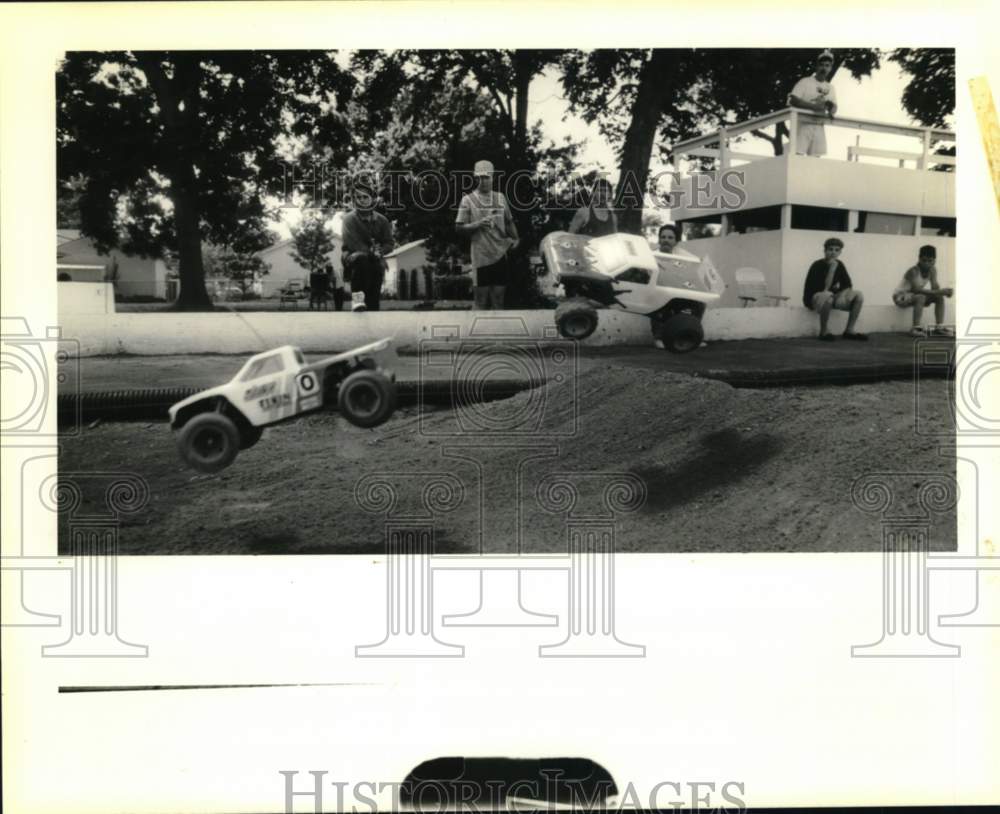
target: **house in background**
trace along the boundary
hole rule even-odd
[[[78,230],[60,229],[57,233],[56,262],[58,279],[76,282],[113,282],[116,295],[120,297],[146,297],[166,300],[168,267],[162,258],[147,258],[126,254],[118,250],[113,250],[107,254],[100,253],[90,239],[82,236]]]
[[[433,295],[433,277],[424,273],[423,267],[429,263],[426,247],[426,239],[420,239],[403,245],[385,256],[387,267],[383,293],[404,300],[421,300],[430,299]]]
[[[277,297],[280,290],[292,281],[298,281],[307,287],[309,283],[309,271],[300,265],[293,257],[294,239],[286,239],[256,253],[259,258],[269,265],[268,273],[261,280],[261,297],[266,298]],[[335,247],[328,255],[328,260],[333,266],[338,279],[342,279],[341,250],[342,241],[339,235],[331,235]]]

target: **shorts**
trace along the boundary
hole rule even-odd
[[[819,124],[800,124],[797,129],[797,138],[796,153],[812,156],[822,156],[826,154],[827,149],[824,126]]]
[[[506,286],[508,281],[508,270],[506,256],[495,263],[485,266],[476,268],[476,287],[487,287]]]
[[[925,291],[897,291],[893,293],[893,301],[895,305],[901,308],[907,308],[913,306],[915,296],[920,295],[925,297],[936,292],[924,290]]]
[[[851,309],[851,301],[848,296],[852,289],[846,289],[834,295],[833,309],[848,311]],[[820,299],[831,292],[821,291],[813,295],[811,308],[815,311],[818,310],[818,304]]]

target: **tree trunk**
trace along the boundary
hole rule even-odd
[[[618,221],[620,231],[642,234],[643,199],[645,195],[653,146],[659,122],[668,93],[666,86],[670,74],[671,62],[670,51],[655,48],[640,72],[638,90],[631,110],[630,123],[626,133],[622,150],[618,191],[618,199],[621,209]]]
[[[174,214],[179,264],[180,292],[174,307],[179,310],[213,310],[213,304],[206,291],[202,254],[200,226],[200,215],[196,190],[181,188],[175,179],[171,178],[173,192],[171,196],[174,206]]]
[[[200,74],[199,56],[196,52],[176,53],[136,52],[136,58],[155,93],[164,125],[165,171],[171,182],[170,196],[174,206],[174,218],[179,265],[180,291],[174,307],[179,310],[212,310],[213,304],[206,291],[201,242],[198,182],[195,174]],[[173,79],[167,78],[161,62],[168,57],[173,63]]]
[[[528,105],[530,84],[534,75],[534,67],[531,53],[523,51],[514,51],[515,83],[515,94],[514,139],[513,152],[517,155],[525,156],[527,152],[527,131]]]

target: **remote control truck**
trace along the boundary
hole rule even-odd
[[[170,423],[181,457],[191,468],[206,473],[217,472],[230,465],[240,451],[259,442],[265,427],[287,421],[324,408],[336,408],[344,418],[359,427],[368,428],[382,424],[392,415],[396,404],[395,370],[397,357],[390,339],[383,340],[310,363],[296,346],[283,346],[251,357],[231,381],[190,396],[169,408]]]
[[[643,237],[621,233],[598,238],[555,231],[543,238],[540,248],[552,281],[564,289],[566,299],[556,307],[555,318],[559,333],[565,338],[583,340],[597,329],[600,308],[613,308],[649,317],[654,338],[661,340],[665,349],[678,353],[690,352],[701,345],[703,338],[702,318],[706,307],[718,301],[725,286],[709,259],[701,259],[685,253],[665,254],[653,252]]]

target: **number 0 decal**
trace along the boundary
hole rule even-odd
[[[315,376],[311,373],[307,372],[307,373],[300,374],[297,380],[298,388],[303,395],[307,395],[313,392],[316,387],[316,381]]]

